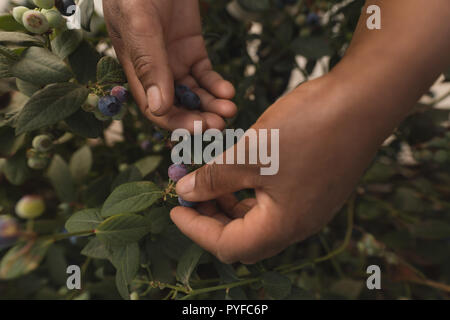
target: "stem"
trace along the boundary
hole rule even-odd
[[[64,233],[53,235],[42,237],[42,239],[50,239],[54,241],[58,241],[66,239],[73,237],[86,236],[93,234],[96,231],[94,230],[85,230],[87,231],[82,231],[71,233]]]

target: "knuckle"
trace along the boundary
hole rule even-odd
[[[152,56],[147,54],[142,54],[144,55],[136,55],[133,60],[135,69],[137,76],[141,79],[150,75],[153,67],[153,60]]]
[[[213,192],[217,190],[217,185],[216,180],[219,180],[217,176],[219,171],[218,169],[218,165],[216,164],[209,164],[204,166],[202,170],[199,171],[199,175],[196,179],[196,183],[198,182],[200,187],[207,188],[211,191]]]

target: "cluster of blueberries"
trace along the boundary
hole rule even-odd
[[[171,180],[175,182],[177,182],[189,173],[188,168],[183,164],[174,164],[169,167],[168,171],[168,175]],[[197,204],[198,203],[192,202],[190,202],[183,199],[179,196],[178,201],[181,206],[192,208],[196,206]]]
[[[123,104],[127,102],[128,96],[128,91],[124,87],[120,86],[116,86],[111,90],[110,95],[105,96],[100,98],[98,102],[98,108],[101,113],[105,116],[109,117],[113,117],[119,114],[122,110]]]

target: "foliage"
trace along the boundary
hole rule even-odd
[[[129,299],[131,293],[141,299],[321,299],[325,298],[350,299],[448,298],[450,290],[450,205],[450,133],[448,129],[449,110],[433,108],[441,99],[437,98],[426,104],[419,104],[380,152],[360,183],[355,194],[330,225],[314,237],[290,247],[277,256],[254,265],[225,265],[187,239],[170,221],[169,210],[178,204],[166,172],[170,164],[170,145],[167,132],[153,126],[142,116],[134,102],[127,103],[127,112],[118,116],[123,126],[123,138],[112,142],[105,131],[115,119],[102,116],[88,102],[88,95],[104,96],[116,85],[127,85],[120,64],[101,49],[111,46],[102,18],[95,14],[91,5],[84,0],[82,25],[86,30],[54,30],[42,35],[30,35],[8,14],[0,16],[0,194],[0,214],[13,214],[15,205],[24,194],[37,194],[45,198],[46,212],[39,220],[22,221],[26,231],[14,247],[0,251],[0,298],[61,299]],[[240,109],[237,117],[228,122],[229,127],[248,128],[267,107],[286,91],[292,71],[299,70],[307,80],[316,68],[331,69],[340,59],[350,40],[363,4],[363,0],[345,1],[335,8],[334,1],[299,1],[285,7],[282,1],[240,0],[231,2],[226,0],[203,0],[204,33],[210,55],[217,70],[237,86],[236,103]],[[82,290],[67,291],[65,270],[69,264],[82,266]],[[382,290],[366,290],[366,267],[372,264],[380,265],[382,270]],[[43,134],[53,137],[53,148],[47,153],[36,152],[32,146],[32,138]],[[45,169],[30,168],[26,157],[43,159]],[[254,55],[248,54],[247,43],[259,43]],[[262,33],[249,32],[255,21],[262,26]],[[413,157],[404,162],[405,148],[412,150]],[[300,55],[306,58],[306,64],[301,66],[296,58]],[[231,8],[237,4],[243,9],[238,14]],[[318,23],[310,17],[311,12],[318,15]]]

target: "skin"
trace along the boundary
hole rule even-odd
[[[117,55],[126,73],[133,96],[146,117],[161,127],[171,130],[183,127],[193,132],[193,121],[202,121],[205,128],[225,128],[224,118],[233,117],[238,109],[230,100],[234,97],[235,91],[233,85],[214,72],[206,50],[202,33],[198,1],[194,0],[104,0],[103,5],[106,23]],[[174,106],[174,81],[188,86],[201,97],[203,112],[185,110]]]
[[[280,170],[276,176],[260,176],[259,165],[222,165],[208,164],[180,180],[176,187],[177,193],[187,201],[204,202],[195,209],[176,207],[171,212],[171,218],[184,234],[226,263],[236,262],[253,263],[276,254],[290,245],[311,236],[326,225],[347,200],[382,143],[409,112],[415,103],[450,63],[450,2],[446,0],[395,0],[367,1],[366,6],[373,4],[380,6],[382,14],[382,30],[368,30],[365,23],[368,17],[364,10],[352,42],[343,60],[326,76],[304,84],[269,107],[252,127],[256,129],[280,129]],[[256,198],[240,202],[231,194],[240,189],[255,189]]]

